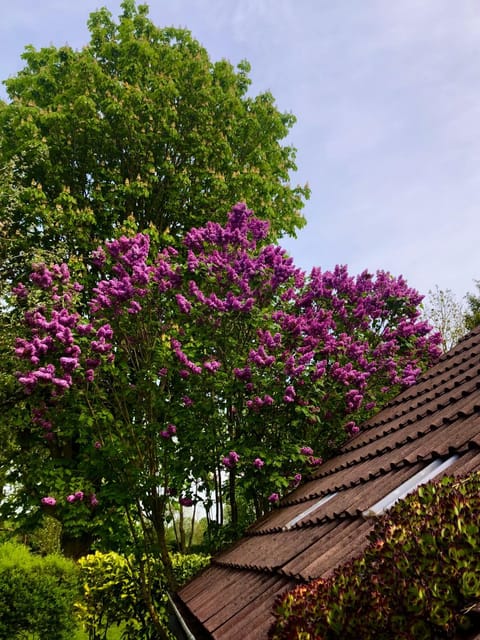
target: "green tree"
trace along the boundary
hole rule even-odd
[[[185,230],[210,220],[224,220],[232,203],[243,199],[256,208],[257,214],[271,222],[271,238],[293,233],[305,223],[300,211],[309,193],[308,187],[290,186],[290,173],[295,170],[295,149],[282,143],[295,121],[294,115],[279,112],[270,93],[250,95],[249,63],[241,62],[236,69],[227,61],[211,62],[206,50],[184,29],[158,28],[149,19],[147,6],[124,0],[118,23],[105,8],[90,14],[90,42],[78,52],[68,46],[24,49],[25,68],[5,83],[10,100],[0,103],[0,296],[3,300],[12,283],[27,277],[32,262],[68,262],[71,269],[82,269],[82,260],[100,241],[119,235],[125,222],[134,219],[138,230],[155,228],[158,238],[167,233],[169,243],[176,243]],[[0,333],[0,395],[2,443],[8,443],[0,453],[0,475],[11,466],[11,450],[24,444],[15,441],[25,420],[14,386],[11,329],[19,323],[14,306],[0,307],[2,326]]]
[[[477,290],[477,295],[471,293],[467,293],[466,297],[467,301],[468,309],[465,314],[464,320],[466,328],[470,331],[480,324],[480,280],[476,280],[475,283]]]
[[[67,46],[36,49],[28,45],[24,51],[25,68],[5,82],[10,102],[0,104],[0,197],[2,213],[0,260],[3,272],[13,277],[25,267],[25,256],[39,250],[55,251],[61,260],[90,250],[92,241],[113,237],[123,221],[133,214],[140,231],[154,225],[159,233],[168,231],[174,242],[186,230],[210,220],[223,220],[232,204],[242,199],[255,209],[258,216],[271,222],[271,238],[292,234],[305,223],[300,211],[309,193],[308,187],[290,186],[290,172],[296,169],[294,148],[280,144],[296,120],[292,114],[278,112],[272,94],[249,95],[249,64],[243,60],[236,69],[226,60],[212,62],[206,50],[186,30],[156,27],[148,17],[148,7],[124,0],[118,24],[105,7],[91,14],[88,24],[91,36],[89,44],[77,52]]]
[[[430,324],[442,335],[442,347],[444,351],[447,351],[458,343],[459,339],[465,334],[468,328],[465,317],[465,312],[462,303],[458,301],[453,293],[449,288],[444,290],[436,286],[434,291],[429,290],[427,299],[424,305],[424,313]]]
[[[233,208],[225,225],[210,222],[185,234],[183,252],[167,246],[155,252],[146,233],[107,242],[93,253],[90,275],[98,274],[93,289],[72,280],[67,265],[35,265],[27,287],[21,283],[13,290],[25,313],[15,350],[18,360],[18,379],[28,398],[31,417],[26,429],[31,445],[17,455],[12,466],[23,489],[13,511],[51,512],[63,522],[63,532],[88,545],[90,535],[102,535],[110,514],[124,511],[130,532],[130,542],[146,559],[151,551],[159,553],[167,581],[173,585],[174,576],[168,552],[166,521],[175,506],[188,506],[203,499],[206,509],[217,503],[216,521],[222,525],[222,505],[227,501],[232,525],[241,525],[239,504],[246,504],[253,515],[261,515],[338,445],[359,430],[355,422],[371,414],[379,397],[385,402],[400,385],[414,384],[422,365],[437,355],[437,340],[417,309],[422,296],[384,271],[352,278],[343,266],[327,273],[315,268],[308,278],[278,246],[265,244],[269,226],[240,203]],[[142,588],[147,605],[156,620],[146,562]]]

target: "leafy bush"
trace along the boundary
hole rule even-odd
[[[26,546],[10,542],[0,545],[0,639],[7,640],[24,637],[27,632],[31,638],[58,640],[70,637],[76,625],[73,613],[73,606],[79,592],[79,582],[78,569],[73,562],[56,555],[42,557],[31,554]]]
[[[30,535],[28,541],[29,546],[36,552],[42,555],[61,554],[61,542],[62,524],[56,519],[47,514],[44,514],[39,524]]]
[[[199,554],[189,554],[173,553],[171,555],[173,571],[178,585],[181,586],[187,582],[196,574],[210,563],[210,556]]]
[[[84,582],[83,600],[76,603],[76,608],[83,626],[91,639],[103,638],[109,628],[115,625],[122,625],[124,638],[135,640],[139,638],[148,639],[154,637],[154,632],[146,603],[142,594],[141,581],[141,570],[145,572],[147,579],[152,582],[152,590],[156,608],[166,620],[168,616],[168,598],[162,573],[161,563],[155,559],[140,563],[132,557],[127,558],[114,552],[104,553],[97,552],[79,560],[82,578]],[[179,584],[183,584],[202,568],[209,563],[209,557],[197,554],[185,555],[177,553],[171,556],[174,573]]]
[[[270,632],[270,638],[277,640],[378,639],[430,640],[441,637],[452,637],[456,631],[468,629],[471,624],[469,613],[480,596],[480,474],[475,474],[466,479],[445,478],[438,483],[423,486],[392,509],[388,515],[377,523],[370,537],[369,545],[362,556],[337,569],[330,578],[320,579],[289,592],[278,601],[275,609],[276,621]]]

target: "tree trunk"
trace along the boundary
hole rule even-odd
[[[230,469],[229,474],[229,500],[231,512],[231,522],[233,526],[238,526],[238,508],[236,498],[236,478],[235,469]]]

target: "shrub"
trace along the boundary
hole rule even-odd
[[[56,640],[70,637],[76,625],[73,613],[73,606],[79,592],[78,570],[73,562],[59,556],[53,555],[42,557],[31,554],[26,546],[15,543],[7,542],[0,545],[0,639],[7,640],[22,637],[27,633],[33,638]]]
[[[104,553],[97,552],[79,560],[82,578],[84,582],[83,600],[77,602],[76,608],[84,628],[92,639],[104,637],[108,629],[115,625],[122,625],[123,637],[132,640],[153,638],[154,634],[147,606],[142,595],[140,572],[141,568],[139,562],[132,557],[127,558],[114,552]],[[169,607],[167,592],[160,562],[150,559],[148,563],[143,563],[145,570],[149,572],[156,609],[167,620]],[[185,555],[177,553],[171,555],[174,573],[179,584],[183,584],[209,562],[209,557],[197,554]]]
[[[36,552],[42,555],[61,554],[61,542],[62,524],[56,519],[46,514],[44,514],[39,524],[29,536],[28,541],[29,546]]]
[[[276,620],[269,637],[275,640],[379,639],[430,640],[441,637],[451,637],[460,629],[466,630],[471,625],[470,612],[480,596],[480,478],[478,473],[464,479],[445,478],[438,483],[423,486],[393,508],[388,515],[377,523],[369,539],[369,545],[362,556],[337,569],[331,577],[300,586],[282,597],[277,603],[275,611]]]

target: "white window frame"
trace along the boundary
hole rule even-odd
[[[319,508],[321,506],[325,504],[330,500],[337,495],[337,492],[327,494],[299,514],[293,518],[282,527],[282,530],[291,530],[296,524]]]
[[[454,455],[446,459],[439,459],[435,460],[402,484],[368,509],[362,513],[363,517],[375,517],[383,514],[398,501],[402,499],[421,485],[425,484],[451,466],[460,456]]]

